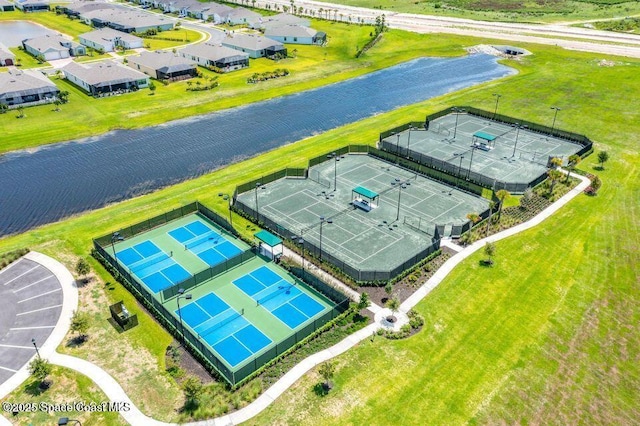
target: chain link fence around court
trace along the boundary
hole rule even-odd
[[[211,370],[216,372],[229,383],[232,387],[236,387],[253,376],[260,369],[287,352],[326,324],[335,319],[349,308],[350,301],[348,297],[317,278],[309,281],[309,285],[294,276],[296,284],[306,288],[310,288],[322,294],[335,304],[333,308],[283,340],[269,348],[251,361],[235,371],[226,366],[211,350],[206,344],[188,330],[184,329],[177,318],[144,286],[139,283],[106,249],[112,242],[111,234],[93,240],[95,252],[95,256],[115,278],[125,286],[159,321],[166,329],[179,339],[183,339],[185,344],[198,360]],[[176,219],[198,211],[208,217],[216,218],[215,222],[225,220],[198,202],[195,202],[121,230],[121,235],[133,236],[168,222],[168,218]],[[251,252],[251,257],[256,256]],[[232,227],[228,225],[236,234]]]
[[[432,177],[454,186],[478,193],[469,187],[475,185],[496,191],[503,189],[515,194],[521,194],[529,188],[536,186],[546,179],[546,172],[527,183],[506,182],[466,169],[462,169],[454,164],[416,151],[406,147],[400,147],[396,144],[384,140],[388,137],[410,129],[416,131],[429,130],[430,124],[437,119],[453,113],[453,109],[449,108],[427,116],[424,123],[418,122],[411,122],[380,133],[379,140],[379,148],[384,151],[428,167],[431,171],[422,171]],[[593,150],[592,143],[586,136],[526,121],[503,115],[493,113],[468,106],[456,107],[456,109],[469,115],[509,125],[518,124],[527,126],[527,130],[538,133],[566,140],[582,146],[576,155],[585,156]]]
[[[423,166],[403,159],[401,164],[395,161],[396,156],[368,145],[349,145],[323,155],[310,159],[308,169],[284,169],[262,177],[238,186],[234,192],[233,207],[237,212],[243,213],[246,217],[251,218],[260,226],[269,230],[284,239],[289,240],[300,232],[289,229],[278,223],[239,200],[237,195],[256,188],[263,184],[269,183],[284,178],[296,178],[309,176],[309,168],[333,159],[333,155],[358,154],[366,154],[422,174],[421,170],[427,169]],[[388,281],[418,263],[423,259],[440,248],[440,239],[433,237],[430,245],[418,253],[397,266],[389,270],[366,270],[360,269],[340,259],[309,241],[304,240],[304,250],[316,258],[328,263],[341,270],[357,282],[364,283]],[[472,187],[477,192],[481,193],[482,187]],[[434,228],[432,235],[436,233]]]

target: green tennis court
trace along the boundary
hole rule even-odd
[[[463,192],[368,155],[358,154],[349,154],[341,157],[339,161],[329,160],[310,168],[307,179],[285,178],[272,182],[257,189],[238,194],[236,201],[249,207],[255,211],[256,205],[260,215],[274,222],[289,233],[302,237],[341,261],[360,270],[392,270],[432,246],[436,225],[462,225],[468,221],[466,215],[471,212],[481,213],[488,208],[488,200]],[[370,203],[365,196],[374,194],[378,197]]]

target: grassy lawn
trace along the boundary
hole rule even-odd
[[[624,0],[568,0],[546,1],[508,0],[428,0],[424,1],[404,0],[341,0],[340,4],[379,9],[391,12],[400,12],[455,17],[489,21],[524,22],[547,22],[570,21],[603,18],[624,17],[640,13],[640,6],[637,2]],[[333,0],[329,3],[339,3]]]
[[[167,49],[182,46],[188,43],[193,43],[203,39],[204,35],[197,31],[184,28],[177,28],[173,30],[161,32],[156,35],[144,39],[144,44],[147,49],[154,50]],[[176,40],[164,40],[168,38]]]
[[[397,31],[388,32],[375,49],[357,59],[353,58],[358,48],[368,41],[371,28],[318,21],[313,23],[314,27],[329,34],[329,44],[326,48],[315,46],[289,46],[295,57],[275,62],[264,58],[251,60],[250,68],[219,76],[220,87],[210,91],[187,92],[187,81],[173,83],[167,86],[157,85],[155,96],[150,96],[148,89],[126,95],[94,99],[64,81],[56,81],[60,89],[70,91],[69,103],[62,106],[62,112],[52,113],[49,106],[32,107],[27,110],[27,119],[21,119],[21,126],[15,126],[15,117],[9,114],[0,115],[0,126],[5,129],[5,142],[0,147],[0,153],[60,141],[93,135],[116,129],[143,127],[193,115],[200,114],[306,90],[360,75],[418,57],[429,55],[446,56],[465,54],[462,47],[475,44],[476,40],[459,37],[443,37],[439,35],[422,35]],[[292,74],[287,77],[257,84],[247,84],[246,80],[251,74],[273,70],[277,68],[287,68]],[[65,117],[72,117],[76,125],[68,126]]]
[[[605,185],[596,198],[581,196],[536,229],[497,244],[497,264],[492,268],[479,268],[480,253],[466,261],[417,307],[427,320],[424,331],[406,341],[369,341],[337,358],[336,389],[326,398],[317,397],[312,388],[319,380],[315,373],[307,375],[251,423],[256,424],[424,424],[495,423],[629,424],[640,415],[638,349],[640,345],[638,322],[640,294],[637,290],[640,237],[637,230],[640,189],[638,170],[639,99],[627,96],[640,91],[640,62],[614,58],[616,67],[598,67],[601,56],[525,44],[535,55],[509,63],[520,70],[518,75],[383,114],[312,137],[184,183],[0,241],[0,252],[27,246],[57,258],[72,269],[78,256],[88,256],[92,238],[196,199],[226,215],[226,204],[216,193],[232,191],[237,184],[281,168],[306,166],[308,158],[349,143],[374,143],[380,131],[457,103],[491,109],[494,103],[493,93],[501,93],[500,112],[542,123],[551,122],[550,104],[563,107],[556,126],[588,135],[613,156],[601,176]],[[131,295],[112,280],[96,262],[90,261],[98,276],[86,287],[80,289],[82,305],[93,317],[89,341],[80,347],[64,346],[61,351],[89,359],[112,373],[142,410],[163,420],[176,420],[175,407],[181,404],[181,392],[164,371],[164,350],[172,339],[137,307]],[[106,321],[108,304],[122,300],[141,320],[140,327],[123,334],[116,333]],[[460,46],[480,41],[439,35],[423,37],[421,54],[458,54]],[[388,53],[414,43],[410,33],[406,40],[394,32],[368,54],[366,61],[393,61]],[[237,229],[249,235],[251,226],[235,215]],[[593,172],[595,155],[579,165],[582,169]],[[179,84],[159,87],[157,97]]]

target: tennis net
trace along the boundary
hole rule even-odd
[[[244,308],[239,312],[231,308],[230,308],[225,311],[215,316],[196,328],[196,332],[198,333],[198,337],[202,337],[212,332],[213,330],[218,329],[229,323],[233,321],[239,317],[244,315]]]
[[[217,240],[220,236],[219,234],[214,231],[205,234],[188,241],[185,245],[185,250],[187,249],[191,249],[208,241],[213,240]]]
[[[266,294],[256,299],[256,306],[259,306],[274,298],[283,293],[289,292],[294,286],[294,284],[287,283],[284,285],[272,286],[271,288],[263,290],[263,292],[266,291]]]
[[[130,271],[135,272],[143,269],[169,258],[167,254],[161,251],[161,252],[141,260],[130,265],[129,268]]]

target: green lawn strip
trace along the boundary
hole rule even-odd
[[[515,2],[508,0],[479,1],[475,0],[430,0],[419,2],[412,0],[343,0],[341,4],[366,8],[381,9],[381,13],[396,13],[400,12],[453,17],[487,21],[526,22],[540,23],[569,21],[617,17],[621,18],[640,13],[640,7],[632,1],[598,1],[562,0],[551,2]],[[342,19],[347,21],[350,16],[346,15]],[[335,13],[331,12],[329,17],[333,18]],[[354,16],[351,21],[357,22]]]
[[[82,408],[78,404],[98,406],[105,402],[110,402],[106,396],[91,379],[77,372],[54,366],[47,379],[51,381],[51,387],[44,391],[38,388],[39,382],[31,377],[19,387],[2,400],[2,402],[26,404],[36,410],[31,412],[21,412],[14,416],[9,413],[3,413],[13,424],[30,425],[58,424],[58,418],[65,417],[78,420],[83,424],[90,424],[114,426],[127,424],[118,412],[79,411],[75,408]],[[67,404],[71,404],[72,411],[63,411],[67,409]],[[46,411],[49,407],[54,411]]]
[[[21,126],[15,126],[15,116],[11,114],[0,115],[0,127],[5,127],[5,142],[0,147],[0,153],[60,141],[90,136],[116,129],[127,129],[148,126],[197,114],[201,114],[302,91],[354,77],[424,55],[447,56],[464,54],[462,47],[475,44],[477,40],[461,37],[445,37],[433,35],[422,35],[398,31],[387,32],[381,42],[360,59],[353,59],[358,46],[362,46],[369,36],[370,28],[351,25],[317,22],[317,27],[327,32],[331,40],[327,48],[315,46],[295,46],[295,58],[275,62],[264,58],[251,61],[250,68],[220,76],[203,69],[203,75],[207,77],[218,77],[219,87],[211,90],[187,93],[190,81],[177,82],[166,85],[156,84],[157,89],[152,97],[149,90],[106,98],[93,99],[75,86],[63,80],[54,80],[61,90],[70,91],[69,102],[62,106],[62,112],[51,113],[52,108],[46,105],[27,108],[27,119],[21,119]],[[247,84],[247,78],[257,72],[272,71],[279,68],[285,68],[292,72],[289,76],[255,84]],[[68,126],[66,117],[74,117],[75,126]]]
[[[221,213],[226,215],[226,202],[216,196],[219,191],[232,192],[235,185],[281,168],[306,166],[307,159],[348,143],[373,143],[380,131],[425,115],[452,104],[469,104],[488,109],[493,105],[492,93],[499,92],[503,95],[500,111],[543,123],[551,118],[549,106],[572,99],[572,109],[564,109],[558,119],[558,127],[585,133],[600,144],[598,149],[608,144],[613,156],[602,175],[606,187],[598,197],[582,199],[567,206],[560,215],[531,232],[534,243],[519,237],[498,244],[498,267],[480,271],[482,278],[462,289],[479,291],[478,299],[486,301],[497,311],[513,312],[510,285],[530,283],[535,295],[548,301],[550,295],[537,288],[540,284],[531,273],[537,261],[543,277],[562,289],[562,282],[574,282],[568,275],[585,259],[580,256],[565,257],[550,253],[556,247],[555,238],[574,247],[593,240],[595,231],[578,225],[579,232],[567,232],[568,238],[555,220],[572,223],[570,215],[579,206],[581,216],[599,218],[599,203],[610,205],[616,220],[622,217],[627,228],[612,233],[631,248],[635,242],[626,236],[636,217],[615,209],[615,205],[633,207],[633,176],[637,176],[637,155],[633,137],[640,129],[637,105],[619,102],[628,92],[640,89],[637,79],[638,62],[609,68],[597,66],[599,57],[550,47],[526,46],[536,54],[516,64],[521,74],[504,80],[483,85],[367,119],[285,147],[173,187],[15,236],[0,240],[0,252],[26,246],[56,257],[88,254],[91,238],[197,199]],[[444,344],[411,347],[410,342],[423,339],[441,316],[455,322],[460,312],[454,309],[447,311],[452,304],[471,303],[460,308],[469,312],[458,325],[449,325],[465,335],[475,332],[467,326],[489,308],[458,295],[453,284],[467,278],[456,270],[456,274],[446,281],[438,292],[453,292],[451,300],[427,298],[420,307],[428,321],[424,332],[404,342],[375,343],[369,351],[362,348],[345,355],[356,360],[353,365],[367,367],[338,369],[338,392],[330,395],[336,415],[348,416],[350,400],[339,387],[363,382],[365,377],[374,377],[376,385],[366,383],[359,387],[366,393],[367,407],[384,405],[382,400],[395,398],[395,394],[375,393],[382,387],[398,390],[408,385],[423,397],[411,403],[455,406],[465,396],[447,397],[450,387],[440,375],[430,383],[428,377],[412,370],[404,377],[396,373],[395,359],[419,368],[430,360],[448,358],[450,345]],[[489,334],[506,354],[504,360],[496,355],[481,357],[477,365],[465,356],[461,358],[467,368],[473,366],[474,371],[467,376],[470,380],[469,399],[463,402],[473,405],[479,395],[495,384],[496,376],[508,385],[503,369],[526,347],[533,347],[525,362],[539,355],[535,350],[548,336],[539,323],[553,314],[544,306],[530,319],[524,312],[515,316],[533,329],[520,338],[514,330],[503,336],[495,331]],[[111,349],[116,341],[148,349],[159,371],[163,371],[165,347],[171,339],[155,322],[140,315],[141,324],[138,328],[107,340]],[[507,295],[491,294],[487,287],[496,277],[490,273],[506,266],[501,263],[510,258],[522,266],[512,280],[500,278],[498,288],[508,290]],[[318,406],[327,404],[318,400],[311,408],[300,406],[292,400],[294,392],[289,392],[258,420],[265,422],[286,406],[296,407],[297,413],[312,412]],[[109,303],[122,300],[140,314],[132,297],[117,284],[110,290],[94,289],[108,294]],[[607,256],[607,263],[594,260],[599,273],[586,280],[586,286],[603,278],[599,274],[618,266],[616,256]],[[457,336],[455,353],[473,352],[479,337]],[[90,348],[91,339],[86,345],[87,356],[103,367],[102,353],[107,351],[99,345]],[[256,228],[235,215],[234,224],[247,236]],[[425,385],[441,392],[436,400],[428,399],[418,391]],[[471,418],[478,411],[466,408],[448,418]],[[95,262],[91,262],[104,282],[113,280]],[[557,261],[561,272],[550,277],[545,270]],[[575,309],[553,299],[556,312]],[[474,268],[481,255],[477,255],[461,268]],[[593,157],[580,166],[589,171],[594,161]],[[130,394],[134,401],[151,409],[153,404],[138,401],[135,394]],[[629,256],[637,256],[637,248],[620,262],[629,262]],[[500,360],[500,365],[486,364],[488,359]],[[370,365],[357,360],[359,356],[371,361]],[[525,244],[533,244],[530,251],[523,251]],[[435,407],[428,412],[443,414]],[[537,301],[525,299],[535,308]],[[507,314],[496,311],[498,319]],[[62,259],[71,268],[74,262]],[[106,308],[102,305],[102,317],[106,316]],[[610,86],[610,81],[617,81],[620,85]],[[305,392],[298,392],[294,399],[301,397]],[[573,319],[579,321],[579,311]],[[440,370],[437,365],[428,368]]]

